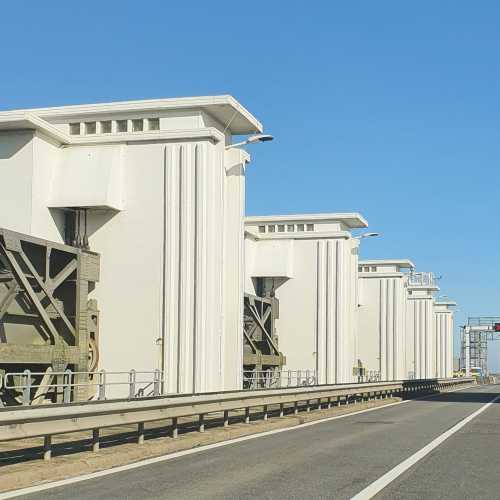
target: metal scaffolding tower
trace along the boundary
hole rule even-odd
[[[468,377],[472,374],[477,374],[481,376],[485,376],[489,374],[488,367],[488,341],[500,340],[500,331],[496,330],[495,325],[500,323],[500,317],[469,317],[466,325],[461,327],[461,345],[460,368]]]

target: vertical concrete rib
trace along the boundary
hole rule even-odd
[[[419,303],[417,300],[413,300],[412,303],[413,307],[412,307],[414,315],[414,371],[416,379],[421,377],[420,356],[420,321],[419,314],[420,312]]]
[[[327,383],[330,377],[327,360],[328,341],[326,331],[326,286],[325,281],[327,278],[325,267],[325,241],[317,241],[317,290],[316,333],[316,359],[319,381],[321,383]]]
[[[440,319],[440,315],[437,313],[435,313],[434,321],[434,325],[436,341],[436,372],[438,377],[441,376],[440,364],[441,360],[441,338]]]
[[[180,252],[181,248],[180,233],[181,216],[180,209],[181,185],[180,172],[181,160],[178,145],[168,145],[166,148],[165,183],[166,202],[164,206],[165,210],[166,230],[165,242],[167,250],[166,255],[165,281],[166,285],[165,296],[166,331],[164,348],[166,359],[166,379],[168,391],[175,392],[179,390],[179,310]]]
[[[393,342],[394,338],[393,319],[393,313],[394,315],[393,307],[394,279],[387,279],[387,298],[386,302],[387,320],[386,338],[387,342],[386,349],[387,364],[386,373],[386,380],[391,380],[393,371]]]
[[[207,280],[206,276],[207,270],[206,242],[207,238],[207,190],[206,186],[207,176],[207,170],[204,160],[206,153],[204,145],[198,144],[194,146],[194,188],[196,201],[194,215],[195,249],[193,257],[193,283],[195,291],[193,307],[194,315],[193,346],[193,392],[200,392],[208,390],[207,383],[210,377],[206,359],[210,349],[207,345],[206,329],[204,327],[207,323]]]
[[[328,383],[333,383],[338,382],[336,368],[337,362],[336,358],[338,349],[338,330],[335,318],[336,318],[338,306],[338,297],[335,286],[337,278],[337,270],[335,264],[335,255],[336,251],[334,242],[327,239],[326,246],[325,264],[326,278],[325,305],[326,340],[328,371]]]
[[[399,342],[399,313],[398,300],[399,284],[400,280],[393,279],[393,294],[392,298],[393,318],[393,345],[392,356],[393,354],[392,373],[391,380],[398,379],[399,377],[399,373],[398,364],[400,363]]]
[[[386,350],[387,344],[387,316],[386,305],[387,283],[385,279],[380,280],[380,355],[380,364],[379,362],[380,370],[380,374],[381,380],[386,380],[387,374],[386,368],[387,364],[387,354]]]
[[[331,383],[340,383],[344,381],[343,372],[343,354],[345,347],[343,340],[343,333],[341,325],[342,316],[341,305],[341,280],[343,276],[341,269],[343,261],[341,253],[342,251],[341,243],[339,241],[335,241],[335,276],[334,280],[335,290],[335,310],[334,314],[335,322],[335,331],[334,354],[335,378]]]

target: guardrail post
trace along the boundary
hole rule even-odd
[[[129,373],[129,399],[133,399],[135,398],[136,390],[136,372],[133,368]]]
[[[308,399],[306,402],[306,412],[310,412],[310,402]]]
[[[200,414],[199,417],[199,432],[201,433],[205,431],[204,414]]]
[[[263,420],[267,421],[268,419],[268,409],[267,405],[264,405],[263,410]]]
[[[66,369],[63,376],[63,403],[70,403],[71,399],[71,390],[72,374],[71,370],[67,369]]]
[[[158,368],[154,372],[153,392],[154,396],[158,396],[160,395],[161,377],[161,372]]]
[[[142,422],[138,424],[138,439],[137,441],[140,445],[144,443],[144,423]]]
[[[31,391],[31,386],[32,382],[31,378],[31,374],[30,370],[25,370],[23,373],[23,377],[25,381],[23,389],[23,405],[27,405],[26,406],[30,405]]]
[[[331,409],[332,404],[331,401],[331,397],[328,397],[327,402],[327,409]]]
[[[299,412],[298,405],[298,401],[295,401],[294,404],[294,415],[297,415]]]
[[[284,405],[282,402],[280,405],[280,411],[279,416],[282,417],[284,416]]]
[[[224,418],[223,416],[224,422],[224,427],[228,427],[229,425],[229,412],[230,411],[226,410],[224,412]]]
[[[92,434],[92,451],[94,452],[98,452],[100,448],[100,433],[99,429],[93,429]]]
[[[51,458],[51,454],[52,436],[48,435],[44,436],[43,455],[43,459],[48,462]]]
[[[245,418],[244,420],[246,424],[249,424],[250,422],[250,409],[251,408],[247,407],[245,409]]]
[[[321,410],[322,409],[321,398],[318,398],[318,410]]]
[[[98,399],[101,400],[107,399],[106,398],[105,394],[106,390],[106,374],[105,370],[100,370],[98,373]]]
[[[174,439],[178,437],[178,419],[177,417],[173,417],[172,420],[172,432],[171,430],[172,438],[174,438]]]

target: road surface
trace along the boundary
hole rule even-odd
[[[382,408],[372,411],[203,451],[161,462],[20,497],[27,500],[139,499],[144,500],[175,499],[288,499],[323,498],[350,499],[464,419],[482,408],[484,410],[424,457],[388,484],[375,498],[380,499],[438,499],[442,498],[465,499],[500,498],[500,399],[486,407],[500,392],[500,386],[492,385],[471,388]]]

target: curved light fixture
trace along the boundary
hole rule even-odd
[[[257,134],[250,136],[244,141],[226,146],[226,150],[247,145],[248,144],[252,144],[260,142],[266,142],[271,141],[275,138],[271,135],[267,134]]]
[[[365,233],[361,233],[363,234],[353,237],[356,239],[361,239],[371,237],[376,237],[380,236],[380,233],[374,232],[367,232]]]

